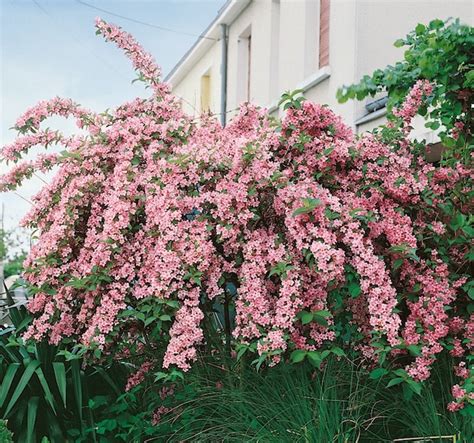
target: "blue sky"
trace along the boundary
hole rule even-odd
[[[1,98],[0,117],[1,123],[0,142],[2,146],[12,141],[16,133],[9,129],[24,110],[40,100],[56,96],[69,97],[86,107],[99,111],[116,106],[137,96],[145,96],[149,94],[140,83],[130,84],[135,75],[130,63],[118,48],[95,35],[94,20],[98,16],[121,26],[132,34],[156,59],[166,75],[197,38],[191,35],[168,32],[135,23],[97,11],[74,0],[0,0],[0,30],[1,61],[0,68]],[[92,5],[130,18],[192,34],[199,35],[215,17],[225,0],[83,0]],[[0,194],[0,201],[5,207],[5,228],[15,227],[30,205],[20,197],[28,199],[37,192],[42,184],[41,180],[33,178],[18,191],[19,195],[12,193]],[[47,126],[68,131],[72,125],[54,120]],[[4,173],[6,166],[2,165],[0,170]]]

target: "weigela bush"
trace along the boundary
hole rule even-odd
[[[96,31],[125,51],[142,79],[153,89],[151,98],[138,98],[106,113],[96,114],[67,99],[56,98],[37,104],[18,119],[15,127],[22,135],[3,150],[3,157],[16,165],[2,179],[3,190],[14,189],[37,170],[58,169],[50,183],[41,190],[23,224],[40,233],[27,259],[25,275],[34,296],[28,307],[35,318],[24,338],[81,344],[95,356],[142,360],[139,371],[129,380],[129,389],[154,368],[188,370],[201,349],[210,352],[223,331],[215,327],[215,307],[229,304],[235,309],[233,344],[240,353],[256,353],[258,365],[274,365],[289,357],[296,362],[307,358],[318,367],[329,353],[359,355],[371,365],[392,361],[395,366],[391,384],[404,382],[416,393],[439,354],[450,353],[457,361],[454,411],[473,401],[470,361],[474,337],[473,284],[469,277],[473,231],[469,205],[472,197],[472,170],[461,159],[453,165],[431,164],[424,161],[425,146],[409,140],[410,124],[419,107],[429,99],[433,85],[420,79],[391,123],[377,132],[357,137],[330,109],[286,93],[284,100],[286,112],[280,124],[256,107],[246,103],[225,129],[209,115],[197,122],[184,114],[168,86],[160,81],[159,67],[128,33],[98,18]],[[42,121],[53,115],[73,117],[86,135],[67,136],[41,128]],[[58,144],[67,148],[62,153],[38,156],[35,161],[21,161],[32,146]]]

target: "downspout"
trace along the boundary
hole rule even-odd
[[[221,108],[220,106],[221,114],[221,124],[224,128],[226,124],[227,98],[227,73],[228,53],[227,30],[227,24],[221,24],[221,43],[222,47],[221,60],[222,58],[221,67]]]

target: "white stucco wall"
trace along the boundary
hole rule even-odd
[[[405,0],[331,0],[330,13],[330,44],[329,66],[323,70],[330,73],[329,77],[307,90],[305,96],[318,103],[327,104],[347,122],[355,128],[355,122],[366,113],[365,102],[350,101],[340,105],[336,99],[336,91],[341,85],[354,83],[363,75],[395,62],[403,57],[403,49],[393,47],[394,40],[404,36],[420,22],[426,23],[435,18],[459,17],[464,22],[472,25],[474,17],[473,2],[466,0]],[[242,77],[245,73],[242,44],[241,35],[251,34],[250,102],[269,107],[277,103],[280,96],[285,90],[293,90],[306,83],[318,73],[319,19],[320,0],[253,0],[229,23],[228,38],[228,67],[227,110],[234,110],[242,99]],[[185,99],[183,108],[193,116],[200,112],[200,78],[209,69],[211,73],[211,112],[220,113],[220,95],[221,41],[209,45],[205,53],[173,87],[174,92]],[[369,128],[383,121],[382,117],[374,122],[367,122],[358,129]]]
[[[208,73],[210,76],[210,88],[211,92],[210,103],[210,109],[213,114],[219,112],[220,102],[221,80],[220,72],[221,48],[220,42],[214,42],[200,60],[194,64],[187,74],[179,83],[173,85],[173,93],[182,99],[182,106],[186,113],[194,117],[200,116],[201,110],[201,77]]]

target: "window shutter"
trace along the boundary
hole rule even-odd
[[[330,0],[320,0],[320,12],[319,47],[319,68],[329,65],[329,28]]]

